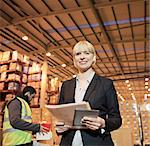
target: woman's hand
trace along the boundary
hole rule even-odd
[[[105,126],[105,120],[100,117],[92,118],[94,117],[86,117],[86,116],[82,118],[81,123],[87,127],[92,130],[98,130],[100,128],[104,128]]]
[[[69,130],[70,126],[66,125],[62,126],[56,126],[56,129],[57,133],[62,133],[68,130]]]
[[[56,128],[57,133],[62,133],[68,130],[69,130],[70,126],[66,125],[65,126],[63,122],[56,122],[55,124],[56,126],[55,130]]]

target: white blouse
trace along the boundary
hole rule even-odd
[[[82,102],[87,89],[90,83],[94,76],[95,72],[93,70],[91,71],[86,74],[82,75],[82,74],[77,76],[76,81],[75,97],[73,98],[75,98],[75,102],[78,103]],[[83,144],[80,130],[77,130],[75,134],[72,142],[72,146],[83,146]]]

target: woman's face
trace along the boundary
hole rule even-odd
[[[77,49],[75,50],[74,53],[74,64],[77,69],[81,72],[85,72],[86,71],[90,68],[91,68],[94,61],[95,55],[94,57],[94,53],[87,48],[87,49],[85,48],[83,49],[79,49],[81,50]]]

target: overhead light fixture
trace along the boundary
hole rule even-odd
[[[117,91],[117,94],[119,98],[123,101],[125,101],[125,100],[121,94]]]
[[[132,89],[133,88],[129,88],[130,92]]]
[[[122,101],[126,101],[125,100],[121,95],[120,98]]]
[[[144,100],[147,100],[147,94],[144,94]]]
[[[149,81],[149,78],[145,78],[145,81]]]
[[[49,53],[48,51],[46,54],[47,57],[50,57],[51,55],[50,51]]]
[[[133,94],[132,99],[135,100],[136,100],[135,96]]]
[[[27,41],[28,39],[28,35],[27,37],[26,35],[22,37],[22,40]]]
[[[74,78],[77,76],[75,75],[71,76]]]
[[[150,113],[150,104],[147,104],[146,107],[147,111],[149,111]]]
[[[55,77],[55,80],[58,80],[58,77]]]
[[[129,82],[129,80],[126,80],[125,83],[128,84]]]
[[[60,66],[65,67],[66,67],[66,64],[63,64]]]

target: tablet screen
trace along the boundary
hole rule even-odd
[[[81,123],[81,119],[85,116],[91,117],[95,117],[96,118],[99,114],[99,110],[88,110],[80,109],[76,109],[75,112],[74,117],[73,126],[83,126]]]

